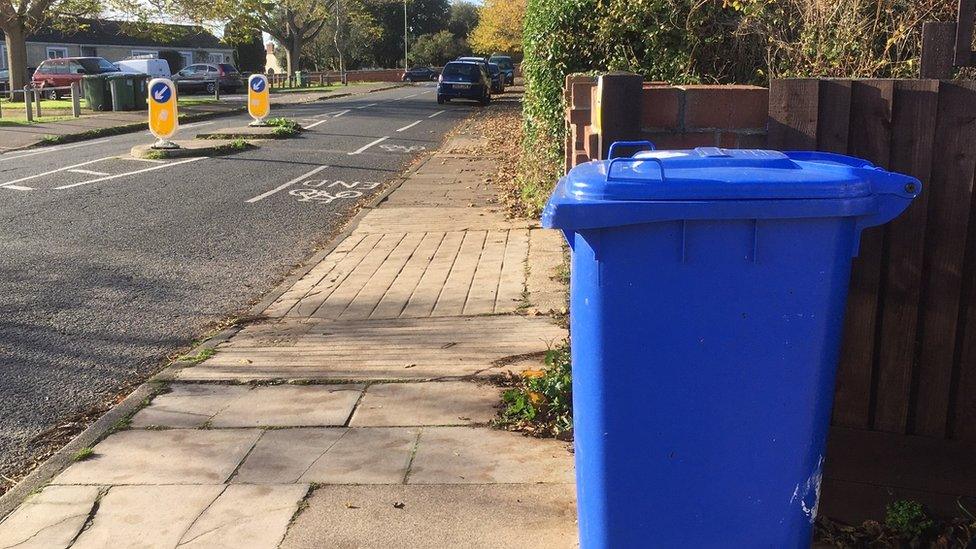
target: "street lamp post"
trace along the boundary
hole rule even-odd
[[[408,39],[407,34],[408,30],[407,19],[407,0],[404,0],[403,6],[404,20],[404,71],[408,70]]]

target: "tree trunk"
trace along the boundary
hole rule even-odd
[[[27,55],[25,38],[26,34],[22,24],[19,20],[13,20],[6,23],[2,29],[5,35],[5,42],[8,60],[9,78],[10,90],[23,89],[26,83],[26,77]]]
[[[287,65],[288,63],[287,71],[289,75],[294,75],[295,72],[301,70],[300,62],[300,58],[302,47],[302,41],[296,37],[293,36],[287,46]]]

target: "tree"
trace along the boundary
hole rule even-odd
[[[447,28],[457,39],[467,41],[470,34],[477,25],[479,20],[478,7],[471,3],[463,0],[452,3],[450,7],[450,13]]]
[[[472,49],[477,52],[485,54],[500,52],[519,56],[522,51],[522,35],[523,25],[526,9],[526,0],[486,0],[479,12],[479,20],[469,39]]]
[[[77,25],[79,18],[98,15],[102,10],[122,12],[144,20],[148,13],[147,7],[138,0],[0,0],[0,31],[4,32],[10,82],[10,89],[21,89],[26,83],[27,52],[26,47],[27,35],[45,25],[57,26],[62,29],[67,29]]]
[[[430,65],[440,66],[468,52],[467,43],[457,38],[448,29],[437,33],[423,35],[416,39],[409,52],[411,65],[417,66]]]
[[[377,66],[390,67],[403,66],[404,29],[403,0],[374,0],[365,5],[367,10],[383,31],[382,35],[372,46],[374,62]],[[437,32],[445,29],[449,17],[450,7],[448,0],[407,0],[408,38]]]
[[[234,56],[235,64],[241,72],[263,73],[266,61],[266,51],[261,31],[256,29],[242,21],[237,20],[226,24],[223,37],[225,41],[234,46]]]
[[[329,69],[342,70],[360,67],[364,64],[373,63],[371,48],[373,43],[381,37],[384,31],[365,8],[366,0],[338,0],[333,6],[335,12],[318,37],[308,45],[303,55],[303,62],[317,70]]]

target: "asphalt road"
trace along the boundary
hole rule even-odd
[[[437,147],[444,135],[475,106],[454,104],[438,106],[431,86],[419,86],[275,109],[273,115],[294,118],[310,129],[299,138],[265,143],[260,149],[218,158],[144,161],[127,158],[131,145],[152,142],[148,132],[0,155],[0,473],[9,476],[41,450],[35,437],[52,426],[102,403],[158,371],[167,357],[184,348],[218,321],[241,311],[263,295],[339,228],[357,203],[365,202],[425,150]],[[241,125],[250,119],[238,115],[185,126],[177,139],[205,130]]]

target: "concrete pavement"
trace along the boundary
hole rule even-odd
[[[490,375],[538,366],[546,348],[567,335],[545,315],[524,316],[525,309],[559,306],[563,289],[554,286],[552,269],[562,255],[560,236],[523,221],[505,221],[483,181],[492,169],[491,160],[449,153],[451,146],[427,161],[377,208],[368,211],[351,234],[267,308],[263,320],[248,325],[217,347],[214,357],[166,376],[167,389],[133,417],[130,426],[95,445],[91,456],[72,465],[0,523],[0,547],[43,541],[45,547],[99,547],[120,539],[141,547],[402,547],[435,546],[494,547],[573,547],[576,543],[572,454],[564,442],[531,438],[489,427],[501,395]]]

